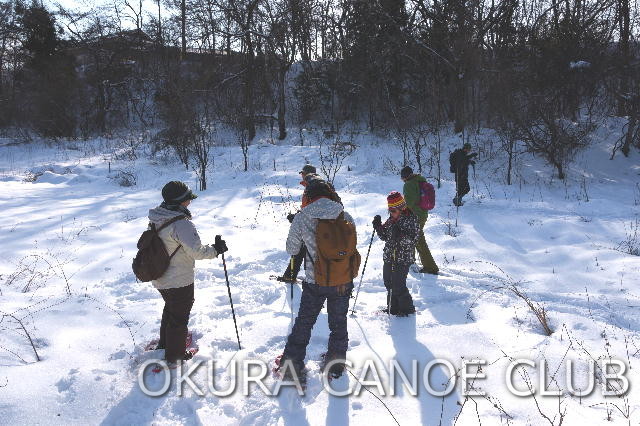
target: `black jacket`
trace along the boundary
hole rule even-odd
[[[383,253],[383,258],[384,262],[398,264],[409,265],[415,262],[415,247],[420,229],[418,219],[416,215],[407,209],[406,214],[402,214],[395,223],[390,216],[382,226],[376,227],[376,231],[381,240],[385,241]]]
[[[472,153],[468,154],[461,148],[454,151],[452,155],[453,157],[453,165],[455,172],[457,178],[463,178],[468,177],[468,168],[470,164],[476,164],[472,160],[478,153]]]

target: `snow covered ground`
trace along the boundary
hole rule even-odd
[[[571,165],[566,183],[552,178],[551,168],[527,154],[520,157],[513,186],[504,185],[504,162],[488,134],[471,141],[481,151],[472,190],[458,212],[451,203],[454,191],[447,164],[448,150],[461,143],[454,136],[443,139],[443,181],[425,229],[428,243],[443,275],[437,277],[410,272],[408,283],[419,314],[409,318],[391,318],[375,313],[385,302],[382,280],[382,241],[374,239],[355,313],[349,320],[351,373],[331,383],[337,391],[357,387],[357,379],[371,384],[357,396],[335,397],[323,390],[317,364],[329,338],[325,311],[320,314],[308,350],[309,385],[303,398],[289,388],[276,397],[266,395],[254,384],[248,397],[239,391],[227,397],[198,396],[186,386],[181,397],[174,386],[162,397],[145,396],[138,383],[139,365],[157,354],[142,349],[158,333],[162,302],[149,283],[137,283],[130,268],[139,234],[146,228],[148,209],[159,204],[161,187],[169,180],[180,179],[197,189],[195,174],[167,154],[133,156],[113,141],[68,142],[55,145],[0,143],[0,311],[13,314],[0,322],[0,407],[3,424],[232,424],[339,425],[398,424],[560,424],[597,424],[639,424],[640,378],[640,258],[623,252],[640,244],[635,238],[640,210],[640,164],[637,154],[608,160],[617,129],[612,123],[597,133],[594,146]],[[190,207],[203,242],[222,234],[230,247],[226,260],[243,350],[238,352],[221,259],[196,262],[196,299],[189,324],[201,349],[195,360],[215,360],[214,380],[221,388],[235,379],[229,363],[250,359],[270,362],[281,353],[292,324],[289,287],[268,278],[282,273],[289,258],[283,249],[289,224],[284,216],[298,207],[301,193],[297,172],[306,161],[319,165],[317,146],[294,146],[296,137],[273,146],[262,139],[249,148],[249,172],[243,172],[240,147],[216,146],[209,186]],[[366,256],[373,215],[386,213],[386,193],[403,188],[397,172],[402,158],[399,147],[375,135],[361,134],[356,137],[357,150],[345,162],[334,182],[347,210],[356,218],[361,255]],[[454,392],[445,398],[429,395],[422,384],[416,397],[398,383],[395,396],[381,395],[372,375],[360,376],[368,359],[376,363],[384,389],[388,390],[389,361],[394,359],[409,373],[414,359],[422,370],[432,359],[446,359],[458,370],[465,360],[484,359],[484,378],[471,382],[487,396],[463,397],[459,377]],[[603,396],[599,383],[590,397],[567,395],[565,360],[573,359],[575,388],[587,387],[588,361],[621,360],[632,388],[625,398]],[[516,389],[527,390],[526,379],[539,390],[535,398],[513,396],[504,377],[511,359],[532,359],[537,368],[517,368],[512,377]],[[562,397],[540,395],[539,369],[543,361],[554,380],[549,387],[566,391]],[[545,309],[552,335],[548,337],[527,303],[517,292]],[[451,378],[446,366],[431,369],[431,383],[438,389]],[[160,387],[165,375],[147,372],[145,379],[150,387]],[[207,372],[203,366],[193,379],[206,391]],[[37,358],[17,320],[24,324],[41,360]],[[295,286],[293,306],[297,310],[301,289]],[[134,179],[135,186],[121,186],[122,181]],[[265,384],[272,388],[275,380],[268,374]]]

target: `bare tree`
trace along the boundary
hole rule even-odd
[[[356,146],[353,140],[353,134],[346,140],[342,139],[342,133],[339,131],[334,134],[328,132],[323,139],[320,139],[318,148],[320,160],[320,167],[328,182],[333,185],[336,175],[342,168],[344,161],[355,151]]]
[[[210,117],[207,108],[196,115],[196,121],[193,126],[194,130],[193,138],[192,142],[193,146],[193,152],[196,163],[196,171],[198,175],[200,187],[199,189],[203,191],[207,189],[207,172],[209,164],[209,156],[211,148],[215,145],[217,135],[217,131],[215,123]]]
[[[594,124],[588,120],[576,122],[557,116],[551,106],[538,104],[533,107],[527,120],[518,124],[519,135],[529,151],[540,155],[557,169],[559,179],[565,179],[565,166],[572,161],[576,153],[588,146],[590,133],[594,130]]]
[[[295,7],[300,7],[299,0],[281,0],[276,2],[266,2],[265,7],[264,14],[269,26],[269,33],[266,39],[269,50],[273,59],[276,64],[277,86],[277,110],[279,134],[278,138],[281,140],[285,139],[287,134],[286,129],[286,76],[297,55],[297,48],[298,43],[296,36],[300,29],[295,20]]]

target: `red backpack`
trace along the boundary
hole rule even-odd
[[[435,190],[432,184],[422,180],[419,184],[420,192],[420,196],[419,207],[425,210],[432,210],[435,206]]]

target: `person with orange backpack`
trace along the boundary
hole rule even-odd
[[[385,241],[383,252],[383,276],[384,284],[387,290],[387,307],[384,312],[393,315],[405,317],[416,312],[411,295],[406,284],[407,277],[410,266],[415,260],[415,248],[420,229],[418,218],[407,206],[405,199],[399,192],[392,191],[387,198],[389,217],[383,225],[380,214],[375,216],[372,223],[375,230],[381,240]]]
[[[306,164],[299,173],[302,179],[300,183],[305,189],[302,196],[301,203],[301,208],[306,207],[311,201],[307,192],[307,187],[322,184],[327,185],[332,194],[330,198],[334,201],[341,202],[340,198],[335,191],[334,186],[322,179],[316,172],[316,168],[310,164]],[[289,283],[295,283],[305,256],[306,248],[303,243],[299,253],[291,257],[286,269],[282,276],[276,277],[278,281]],[[295,217],[299,213],[289,213],[286,217],[291,224]]]
[[[411,167],[407,166],[401,170],[400,174],[401,178],[404,182],[403,193],[407,206],[418,218],[420,231],[419,232],[416,247],[422,266],[419,272],[436,275],[438,274],[439,269],[427,245],[423,228],[427,220],[429,210],[435,206],[435,192],[433,186],[427,182],[423,176],[414,173]]]
[[[347,318],[350,297],[353,287],[353,279],[358,275],[360,256],[356,248],[357,240],[356,228],[352,217],[335,198],[335,193],[327,182],[320,181],[307,185],[305,193],[309,201],[294,218],[288,234],[286,249],[289,254],[296,255],[304,244],[306,248],[306,262],[305,278],[302,283],[302,292],[298,314],[282,355],[276,361],[277,367],[275,371],[283,372],[285,379],[292,379],[302,384],[306,381],[304,360],[312,329],[323,306],[326,302],[330,332],[327,351],[324,357],[325,373],[335,377],[342,376],[348,343]],[[288,364],[290,368],[282,368]]]

